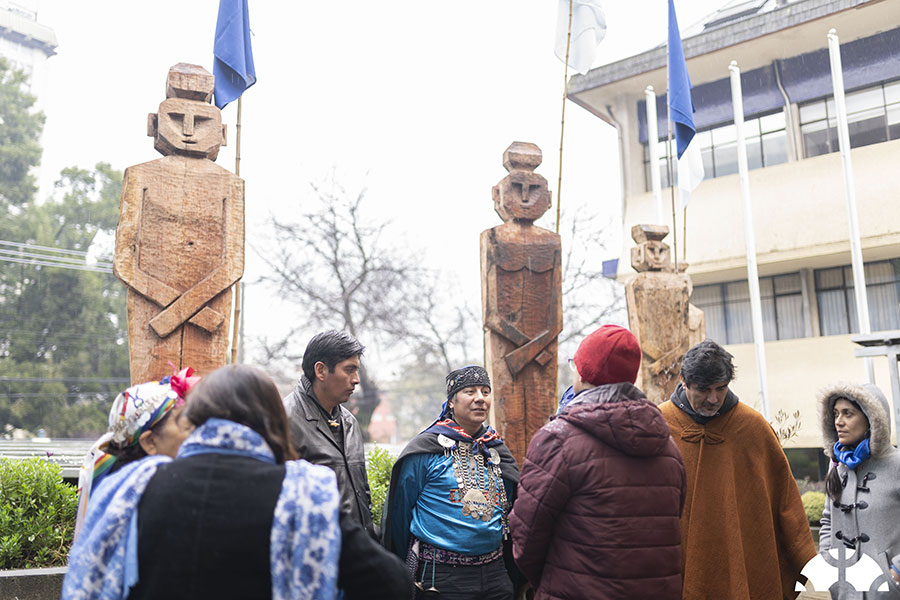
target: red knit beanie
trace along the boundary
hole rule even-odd
[[[574,362],[583,382],[596,386],[606,384],[624,382],[634,383],[640,366],[641,358],[641,350],[636,337],[628,330],[618,325],[604,325],[586,337],[579,346],[574,356]]]

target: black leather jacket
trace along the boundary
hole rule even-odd
[[[343,429],[344,448],[340,448],[314,398],[311,382],[303,375],[294,390],[282,400],[290,423],[292,444],[300,457],[314,464],[326,465],[335,471],[342,498],[341,511],[360,524],[372,535],[376,534],[370,511],[371,497],[367,476],[363,437],[356,419],[346,408],[340,406],[340,417]]]

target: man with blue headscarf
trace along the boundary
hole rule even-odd
[[[418,586],[424,590],[436,589],[443,600],[512,600],[513,586],[506,564],[512,564],[508,549],[508,514],[515,498],[519,472],[514,458],[496,431],[485,425],[491,407],[491,385],[487,370],[470,364],[447,375],[447,399],[437,420],[406,446],[393,468],[382,528],[384,546],[404,559]]]

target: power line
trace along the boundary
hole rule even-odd
[[[0,382],[65,382],[88,383],[130,383],[130,379],[125,377],[109,377],[105,378],[75,377],[44,378],[34,377],[14,377],[0,376]]]
[[[15,242],[3,240],[0,240],[0,246],[11,246],[21,248],[37,250],[62,254],[68,254],[77,256],[86,257],[88,251],[73,250],[62,248],[56,248],[20,242]]]
[[[112,273],[112,263],[105,261],[98,261],[92,265],[86,264],[88,252],[61,248],[56,248],[25,243],[0,240],[0,261],[41,266],[107,273]],[[10,250],[3,247],[14,248],[14,250]]]
[[[23,264],[59,268],[75,270],[96,272],[105,273],[112,273],[112,267],[105,268],[101,267],[95,267],[87,265],[75,265],[28,259],[21,259],[10,257],[0,255],[0,261]]]
[[[98,391],[63,393],[56,394],[48,393],[0,393],[0,398],[7,398],[15,400],[20,399],[41,399],[46,398],[50,399],[73,398],[81,398],[85,397],[92,400],[97,398],[91,398],[91,396],[96,396],[101,395],[105,397],[118,394],[120,390],[116,389],[117,390]]]

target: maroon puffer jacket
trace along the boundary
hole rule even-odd
[[[681,600],[681,549],[680,516],[685,496],[685,471],[680,454],[670,437],[669,428],[657,407],[648,401],[640,390],[627,382],[596,387],[579,394],[566,411],[539,430],[529,445],[510,522],[514,556],[519,568],[537,590],[536,600],[633,599],[645,598]]]

